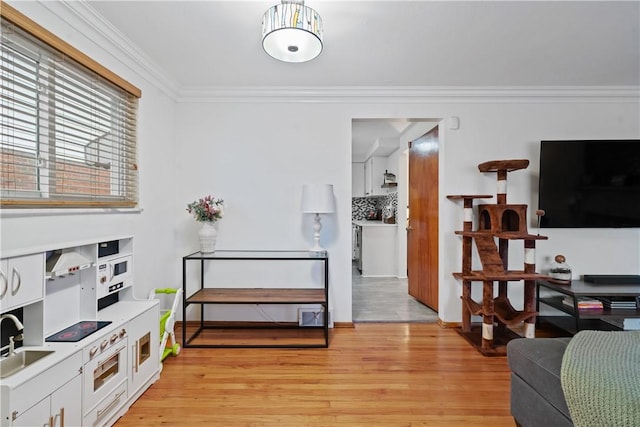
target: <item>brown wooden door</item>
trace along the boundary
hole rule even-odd
[[[409,216],[407,228],[407,261],[409,294],[434,310],[438,311],[438,171],[439,145],[438,126],[410,143],[409,158]]]

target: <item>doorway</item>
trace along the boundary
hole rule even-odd
[[[409,283],[406,273],[408,269],[409,248],[407,244],[407,228],[409,181],[409,146],[411,141],[421,138],[436,126],[441,119],[426,119],[353,119],[352,124],[352,138],[362,137],[363,125],[371,126],[372,130],[370,142],[377,146],[385,145],[386,150],[395,142],[395,148],[391,150],[389,170],[398,175],[397,195],[393,196],[397,200],[396,219],[397,236],[396,240],[397,270],[395,275],[387,277],[363,277],[358,270],[356,261],[352,267],[352,284],[353,322],[428,322],[437,320],[437,312],[410,294]],[[365,157],[357,158],[352,155],[352,167],[354,187],[352,214],[357,214],[358,203],[372,201],[358,198],[355,192],[355,184],[361,173],[357,168],[365,161]],[[370,156],[374,150],[363,150],[361,146],[358,150]],[[434,235],[435,245],[437,249],[437,235]],[[386,129],[392,130],[384,134]],[[435,267],[437,276],[437,263]],[[358,151],[354,148],[354,154]]]

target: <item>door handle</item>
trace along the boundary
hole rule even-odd
[[[135,342],[133,346],[132,345],[133,361],[133,374],[135,374],[138,372],[139,362],[138,346],[138,342]]]
[[[2,286],[3,290],[0,293],[0,299],[4,297],[5,296],[8,289],[8,279],[4,272],[1,269],[0,272],[0,279],[3,285]]]
[[[125,392],[124,390],[119,392],[115,395],[115,396],[113,400],[102,409],[97,410],[97,418],[101,418],[104,414],[111,410],[113,406],[117,404],[119,402],[120,398]]]
[[[14,267],[13,269],[12,276],[17,278],[16,286],[13,286],[13,277],[12,280],[11,295],[16,295],[19,290],[21,286],[21,276],[19,271]]]
[[[64,422],[64,407],[61,407],[60,409],[60,413],[55,415],[54,419],[54,423],[53,426],[57,425],[58,424],[56,420],[60,420],[59,426],[61,427],[65,427]]]

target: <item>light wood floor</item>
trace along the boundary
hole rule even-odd
[[[495,427],[515,425],[509,411],[509,371],[505,357],[483,357],[452,329],[442,329],[437,324],[414,323],[361,323],[352,328],[332,328],[329,349],[185,349],[176,357],[166,358],[160,379],[132,406],[127,414],[117,422],[116,427],[173,426],[252,426],[294,427],[309,426],[452,426],[459,427],[490,426]]]

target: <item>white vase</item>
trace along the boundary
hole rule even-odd
[[[210,253],[215,252],[215,248],[217,237],[217,230],[215,224],[212,222],[203,222],[201,229],[198,233],[200,244],[200,251],[203,253]]]

